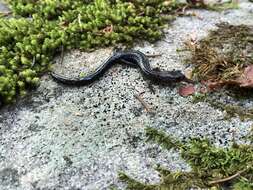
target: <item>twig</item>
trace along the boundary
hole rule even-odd
[[[186,9],[189,9],[190,8],[189,4],[185,5],[184,7],[180,8],[179,8],[174,12],[179,16],[184,16],[185,14]]]
[[[135,94],[134,93],[134,97],[138,100],[139,100],[140,104],[141,103],[148,113],[152,113],[152,112],[149,106],[139,95]]]
[[[172,44],[173,42],[174,41],[169,41],[165,39],[162,39],[160,40],[168,44]]]
[[[199,20],[203,20],[204,18],[198,15],[197,13],[193,12],[191,13],[187,13],[183,14],[186,16],[190,16],[198,18]]]
[[[0,16],[4,17],[8,16],[12,14],[12,12],[0,12]]]
[[[34,66],[36,61],[36,57],[34,55],[32,62],[32,68]]]
[[[81,22],[81,16],[82,15],[78,14],[78,20],[79,26],[80,28],[82,23]]]
[[[189,5],[185,5],[182,9],[182,14],[185,14],[186,9],[190,8],[189,7]]]
[[[245,168],[247,169],[242,170],[231,176],[226,178],[216,180],[212,181],[209,182],[209,185],[218,184],[219,183],[223,183],[227,181],[229,181],[239,176],[249,168]]]
[[[152,57],[150,58],[155,57],[162,56],[162,54],[146,54],[147,57]]]
[[[61,49],[61,54],[60,61],[60,65],[62,65],[64,60],[64,46],[62,44]]]

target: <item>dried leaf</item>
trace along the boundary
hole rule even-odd
[[[184,73],[186,77],[186,78],[191,79],[192,79],[193,75],[193,69],[191,68],[187,68]]]
[[[106,27],[101,31],[104,33],[112,33],[113,31],[113,25],[111,25]]]
[[[222,80],[216,81],[208,80],[210,81],[205,81],[203,82],[202,80],[202,84],[203,84],[207,87],[208,91],[214,91],[222,88],[223,86],[228,85],[240,85],[240,81],[236,80]]]

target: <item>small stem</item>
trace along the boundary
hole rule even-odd
[[[227,181],[229,181],[239,176],[244,172],[248,169],[247,168],[245,169],[240,171],[233,175],[226,178],[215,180],[209,182],[209,185],[215,185],[213,184],[223,183]]]
[[[32,68],[34,66],[36,61],[36,57],[34,55],[32,62]]]
[[[61,54],[60,61],[60,65],[62,65],[64,60],[64,46],[62,44],[61,49]]]
[[[141,103],[148,113],[151,113],[152,112],[150,108],[146,102],[138,95],[136,94],[134,94],[134,96],[138,101],[139,99],[140,104]]]
[[[4,17],[8,16],[12,14],[12,12],[0,12],[0,18],[1,16]]]

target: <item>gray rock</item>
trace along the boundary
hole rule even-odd
[[[142,77],[138,69],[117,65],[110,70],[99,80],[89,86],[71,87],[58,84],[48,76],[44,76],[39,88],[30,93],[29,97],[19,101],[14,105],[5,107],[0,110],[0,189],[16,190],[43,189],[81,189],[85,190],[106,189],[115,186],[122,190],[126,186],[118,180],[117,172],[122,171],[142,181],[154,183],[159,181],[159,177],[154,168],[154,164],[159,164],[172,170],[190,170],[189,166],[182,160],[177,152],[173,150],[169,151],[164,150],[155,144],[145,142],[144,128],[148,126],[164,130],[173,137],[181,139],[186,139],[190,137],[208,137],[218,146],[227,146],[231,144],[234,130],[236,142],[244,142],[242,137],[246,135],[250,129],[251,121],[241,121],[236,117],[228,121],[223,119],[225,113],[210,106],[206,103],[192,103],[191,97],[185,98],[179,96],[177,90],[180,84],[169,86],[153,85]],[[166,34],[164,39],[154,44],[144,43],[134,47],[146,53],[162,54],[162,56],[149,59],[153,67],[158,67],[162,69],[185,69],[183,62],[188,53],[179,53],[175,50],[183,48],[183,42],[192,37],[200,39],[206,36],[209,30],[216,28],[215,23],[228,22],[232,24],[253,24],[253,4],[245,1],[240,4],[239,9],[220,12],[213,12],[205,10],[192,10],[200,17],[178,17],[169,28],[165,30]],[[68,74],[79,74],[80,64],[73,63],[83,63],[84,71],[92,67],[92,62],[98,63],[110,55],[110,51],[106,49],[89,54],[76,51],[67,53],[63,64],[72,70]],[[145,102],[149,104],[154,114],[147,113],[140,103],[133,95],[141,93]],[[252,105],[252,101],[247,99],[247,106]],[[95,58],[88,60],[87,55]],[[56,67],[59,72],[64,72],[64,66],[61,71]]]

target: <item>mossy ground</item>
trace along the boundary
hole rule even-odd
[[[239,145],[234,143],[232,147],[224,148],[216,148],[211,142],[206,139],[192,139],[186,142],[180,142],[168,136],[163,132],[148,127],[146,133],[149,141],[153,141],[156,143],[160,144],[165,148],[169,150],[172,148],[179,150],[182,158],[191,166],[192,170],[189,172],[173,172],[158,166],[157,170],[161,176],[161,182],[158,184],[148,185],[150,184],[144,184],[131,178],[124,173],[120,173],[120,179],[128,183],[127,189],[134,190],[149,190],[178,189],[178,190],[194,188],[208,188],[213,190],[227,188],[235,190],[251,190],[253,187],[253,145],[252,138],[253,134],[249,135],[249,145]]]
[[[245,68],[246,67],[253,64],[253,28],[245,25],[237,25],[239,26],[230,25],[227,23],[222,23],[217,25],[219,29],[211,31],[209,35],[195,44],[190,47],[191,52],[192,56],[188,61],[188,63],[191,63],[194,67],[193,75],[199,80],[223,81],[226,82],[237,80],[242,74]]]
[[[245,68],[253,65],[253,27],[244,25],[231,25],[227,23],[222,23],[217,25],[218,29],[211,31],[208,36],[195,44],[189,47],[192,54],[191,58],[187,60],[187,63],[191,63],[193,66],[193,77],[198,80],[218,82],[216,84],[223,83],[227,89],[221,89],[221,91],[226,90],[226,94],[238,100],[248,99],[252,99],[252,88],[241,88],[240,79],[244,76]],[[207,102],[214,107],[226,111],[228,118],[235,116],[239,116],[242,120],[247,119],[253,119],[253,113],[252,109],[247,109],[241,106],[234,104],[229,104],[220,102],[208,95],[200,94],[194,97],[194,101],[203,101]]]

